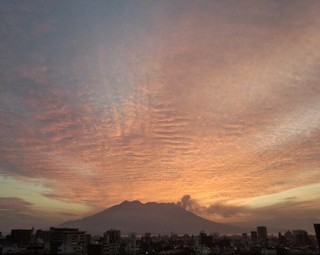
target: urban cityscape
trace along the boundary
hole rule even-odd
[[[314,224],[315,234],[307,232],[303,230],[289,230],[284,233],[269,234],[266,226],[257,226],[256,230],[249,233],[244,233],[232,235],[228,235],[220,234],[216,232],[208,233],[201,231],[196,235],[171,233],[167,235],[153,235],[150,233],[146,233],[139,235],[132,233],[123,236],[120,229],[109,229],[101,236],[92,235],[76,228],[60,228],[52,227],[48,230],[22,229],[13,229],[10,234],[5,236],[0,234],[0,254],[4,255],[11,254],[26,254],[31,255],[36,254],[40,255],[44,254],[83,255],[129,255],[152,254],[156,255],[175,254],[215,254],[228,255],[226,254],[251,255],[314,255],[319,254],[320,232],[320,224]]]

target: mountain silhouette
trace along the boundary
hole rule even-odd
[[[101,234],[112,227],[120,230],[125,234],[132,232],[139,234],[143,234],[148,232],[154,234],[168,234],[172,233],[181,234],[197,234],[201,231],[205,231],[209,233],[215,232],[224,233],[240,233],[244,231],[244,228],[237,227],[208,220],[198,216],[186,210],[182,207],[173,203],[159,203],[151,202],[143,204],[139,201],[125,201],[120,204],[111,207],[98,213],[78,220],[70,221],[63,223],[58,227],[72,227],[81,229],[93,234]]]

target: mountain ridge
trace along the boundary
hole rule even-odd
[[[246,230],[244,228],[233,226],[208,220],[188,211],[182,207],[174,203],[161,203],[153,202],[143,203],[138,200],[130,201],[126,200],[121,203],[110,207],[95,214],[76,220],[68,221],[58,226],[61,227],[75,227],[93,234],[101,234],[112,227],[120,230],[125,234],[132,232],[139,234],[143,234],[148,232],[154,234],[168,234],[172,233],[183,234],[196,234],[201,231],[226,233],[240,233]]]

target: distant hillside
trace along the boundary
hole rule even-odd
[[[134,232],[138,234],[149,232],[153,234],[168,234],[172,233],[182,234],[186,233],[191,234],[198,234],[200,231],[226,233],[240,233],[244,231],[244,229],[230,225],[214,222],[200,217],[173,203],[158,203],[152,202],[144,204],[139,201],[127,202],[129,201],[125,201],[120,204],[107,209],[94,215],[77,220],[65,222],[58,227],[75,227],[93,234],[101,234],[111,228],[120,229],[124,233]]]

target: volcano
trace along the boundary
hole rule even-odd
[[[132,232],[139,234],[149,233],[156,234],[168,234],[172,233],[181,234],[198,234],[201,230],[210,233],[216,232],[228,234],[235,233],[240,233],[246,231],[242,228],[229,225],[208,220],[186,210],[182,207],[174,203],[162,203],[150,202],[145,204],[138,201],[125,201],[120,204],[111,207],[96,214],[80,219],[66,222],[60,225],[59,227],[79,228],[93,234],[102,234],[107,230],[113,228],[121,230],[122,233],[126,234]]]

